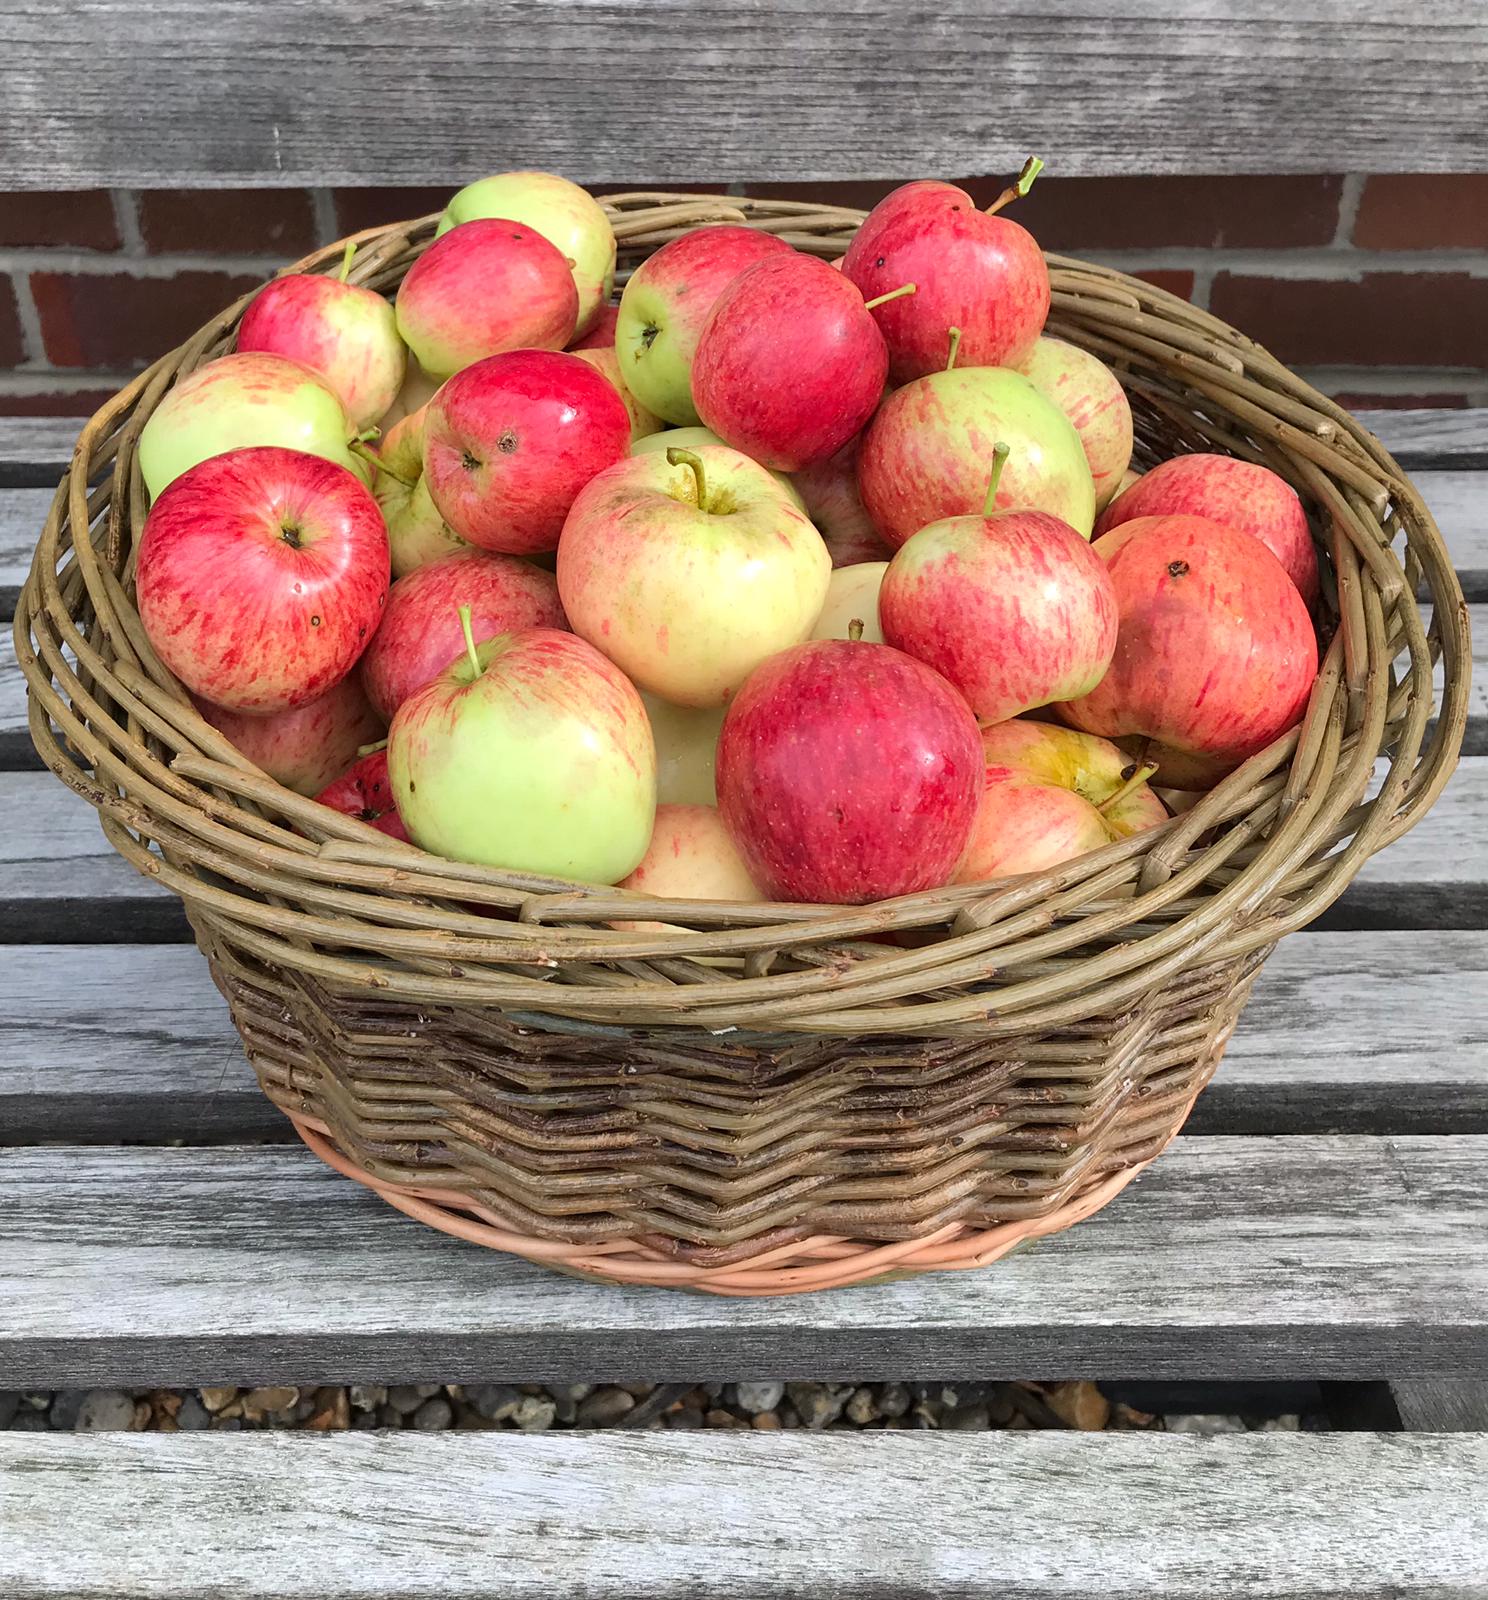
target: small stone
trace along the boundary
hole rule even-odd
[[[704,1423],[707,1428],[714,1429],[736,1430],[745,1428],[749,1425],[744,1420],[733,1413],[720,1407],[716,1407],[704,1413]]]
[[[988,1408],[984,1402],[975,1402],[957,1408],[946,1414],[942,1421],[942,1427],[949,1431],[985,1431],[991,1426]]]
[[[1113,1408],[1110,1426],[1113,1430],[1139,1430],[1152,1429],[1157,1420],[1156,1414],[1141,1411],[1122,1402],[1117,1402]]]
[[[675,1430],[700,1430],[704,1424],[704,1414],[699,1410],[690,1406],[684,1406],[673,1409],[667,1416],[667,1426]]]
[[[877,1397],[877,1407],[880,1414],[888,1418],[901,1418],[908,1412],[911,1402],[911,1397],[908,1389],[903,1383],[884,1383],[879,1389]]]
[[[1026,1414],[1021,1411],[1016,1411],[1005,1427],[1010,1431],[1031,1430],[1033,1425]]]
[[[1207,1435],[1241,1433],[1247,1431],[1241,1417],[1216,1414],[1187,1414],[1183,1415],[1168,1415],[1164,1418],[1167,1431],[1173,1433]]]
[[[860,1387],[854,1391],[845,1408],[845,1414],[850,1422],[863,1427],[879,1417],[879,1407],[873,1389],[866,1387]]]
[[[182,1394],[162,1390],[152,1391],[149,1398],[153,1415],[158,1420],[164,1418],[175,1418],[184,1399]]]
[[[573,1399],[576,1403],[581,1402],[593,1392],[595,1385],[584,1383],[575,1383],[567,1386],[565,1391],[569,1398]]]
[[[787,1392],[805,1428],[815,1431],[825,1428],[841,1416],[850,1391],[818,1383],[795,1383],[787,1385]]]
[[[519,1430],[532,1432],[549,1430],[555,1418],[556,1407],[552,1399],[529,1395],[523,1397],[512,1416]]]
[[[1305,1413],[1299,1418],[1301,1431],[1318,1432],[1327,1432],[1332,1430],[1332,1422],[1325,1413]]]
[[[1263,1421],[1258,1431],[1271,1432],[1284,1432],[1299,1431],[1301,1427],[1301,1417],[1296,1414],[1285,1414]]]
[[[639,1401],[648,1397],[655,1388],[655,1384],[635,1383],[623,1383],[618,1386],[624,1389],[634,1398]]]
[[[562,1388],[549,1393],[555,1408],[555,1420],[558,1424],[569,1426],[575,1422],[578,1408],[576,1400]]]
[[[351,1418],[351,1427],[353,1431],[366,1431],[376,1429],[379,1425],[376,1413],[370,1409],[354,1411]]]
[[[422,1386],[406,1385],[396,1385],[388,1389],[388,1404],[398,1412],[407,1415],[416,1411],[423,1401],[431,1396],[425,1393]]]
[[[352,1384],[347,1389],[348,1402],[356,1411],[373,1412],[381,1405],[387,1402],[388,1389],[383,1385]]]
[[[212,1425],[213,1431],[224,1431],[235,1432],[244,1431],[244,1422],[242,1418],[238,1417],[225,1418],[219,1414],[213,1421]]]
[[[379,1407],[376,1414],[378,1425],[383,1428],[402,1428],[405,1423],[405,1415],[389,1402]]]
[[[911,1414],[914,1425],[923,1430],[934,1430],[939,1428],[941,1415],[939,1408],[930,1402],[921,1400],[914,1405]]]
[[[75,1426],[77,1431],[85,1433],[132,1430],[135,1423],[135,1402],[131,1396],[116,1390],[94,1390],[87,1393],[79,1406]]]
[[[243,1415],[256,1420],[270,1414],[291,1411],[300,1400],[299,1388],[284,1386],[265,1386],[250,1390],[242,1399]]]
[[[783,1429],[791,1430],[799,1429],[802,1425],[800,1416],[789,1402],[783,1402],[776,1414]]]
[[[22,1395],[23,1403],[30,1408],[44,1412],[49,1409],[54,1397],[51,1392],[27,1392]]]
[[[19,1409],[10,1424],[10,1431],[27,1431],[42,1432],[50,1430],[50,1425],[44,1412],[27,1407]]]
[[[785,1383],[776,1381],[742,1382],[736,1385],[737,1404],[746,1412],[754,1415],[776,1411],[785,1395]]]
[[[241,1419],[243,1415],[243,1403],[236,1399],[216,1414],[224,1420]]]
[[[753,1416],[751,1426],[757,1431],[779,1431],[782,1425],[780,1417],[774,1411],[765,1411]]]
[[[1100,1431],[1106,1427],[1110,1417],[1110,1403],[1095,1384],[1089,1380],[1054,1384],[1046,1392],[1047,1403],[1059,1418],[1073,1428],[1084,1431]]]
[[[442,1396],[436,1395],[425,1400],[413,1414],[412,1420],[415,1430],[431,1432],[448,1430],[453,1422],[453,1409],[449,1401]]]
[[[1006,1384],[995,1384],[990,1386],[986,1398],[986,1402],[990,1423],[996,1427],[1005,1427],[1010,1421],[1016,1410]]]
[[[175,1418],[165,1414],[160,1414],[153,1424],[156,1431],[169,1433],[179,1431],[179,1426]]]
[[[218,1413],[236,1400],[239,1392],[236,1387],[202,1387],[198,1392],[202,1404],[209,1413]]]
[[[485,1384],[474,1388],[471,1394],[471,1400],[477,1412],[486,1419],[498,1422],[507,1421],[515,1414],[523,1399],[522,1394],[513,1387],[503,1384]]]
[[[306,1426],[313,1431],[344,1431],[349,1428],[351,1415],[349,1399],[343,1388],[317,1390],[317,1408],[308,1420]]]
[[[195,1394],[188,1394],[183,1398],[175,1418],[178,1428],[183,1431],[199,1431],[207,1429],[211,1425],[212,1415],[201,1399]]]
[[[70,1431],[75,1428],[80,1410],[88,1394],[87,1390],[63,1390],[55,1395],[47,1415],[52,1429]]]
[[[12,1391],[0,1391],[0,1430],[9,1427],[20,1407],[20,1396]]]
[[[577,1422],[580,1427],[611,1427],[636,1407],[635,1399],[623,1388],[608,1386],[596,1389],[579,1404],[577,1410]]]

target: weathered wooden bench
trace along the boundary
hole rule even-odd
[[[8,641],[0,662],[0,1388],[267,1382],[1084,1376],[1124,1380],[1325,1379],[1364,1431],[1196,1437],[1153,1435],[72,1435],[0,1434],[0,1595],[560,1595],[648,1597],[723,1589],[773,1595],[1484,1595],[1488,1590],[1488,705],[1480,676],[1461,774],[1426,823],[1373,863],[1318,926],[1287,941],[1266,969],[1223,1067],[1176,1146],[1136,1185],[1090,1222],[985,1271],[777,1302],[735,1302],[583,1285],[424,1231],[308,1157],[257,1089],[176,903],[111,854],[91,813],[39,768],[26,735],[23,688]],[[1336,0],[1305,15],[1265,3],[1025,4],[1012,16],[959,0],[932,16],[891,7],[748,6],[447,4],[363,26],[350,1],[228,0],[212,8],[38,0],[0,20],[12,92],[0,96],[0,187],[454,180],[529,161],[595,180],[808,179],[1010,169],[1033,146],[1057,153],[1064,172],[1481,168],[1488,24],[1467,0],[1402,9]],[[1423,489],[1455,554],[1480,641],[1488,638],[1488,412],[1395,412],[1368,418]],[[0,609],[8,617],[77,422],[0,421]],[[1346,52],[1350,94],[1319,93]],[[1161,99],[1130,92],[1130,75],[1165,86]]]

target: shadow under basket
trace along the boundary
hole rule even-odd
[[[1094,1213],[1160,1154],[1213,1073],[1268,950],[1334,902],[1366,859],[1418,821],[1452,773],[1466,720],[1469,653],[1465,609],[1448,554],[1419,496],[1375,437],[1235,330],[1156,288],[1107,269],[1050,256],[1053,302],[1048,331],[1093,351],[1120,376],[1134,406],[1139,466],[1185,450],[1217,450],[1267,464],[1294,485],[1309,510],[1324,572],[1321,669],[1303,722],[1166,825],[1035,877],[945,889],[860,908],[677,902],[444,862],[280,788],[203,721],[149,647],[133,603],[133,551],[148,507],[135,459],[138,432],[175,379],[231,348],[242,300],[137,379],[89,421],[52,509],[17,613],[17,652],[31,689],[30,732],[48,767],[98,809],[107,838],[129,862],[180,895],[264,1089],[321,1159],[426,1225],[587,1278],[736,1295],[789,1293],[984,1264]],[[826,258],[841,254],[863,214],[805,203],[648,193],[607,197],[623,270],[687,229],[727,220],[761,227]],[[435,218],[361,234],[351,280],[391,294],[433,235]],[[340,243],[290,270],[336,271]],[[639,913],[669,927],[616,929]]]

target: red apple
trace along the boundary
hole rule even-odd
[[[516,558],[473,550],[450,555],[422,566],[394,582],[389,593],[382,622],[363,658],[360,672],[371,702],[386,723],[406,698],[439,675],[464,649],[458,606],[469,605],[476,642],[522,627],[567,628],[554,576]]]
[[[569,344],[566,348],[573,353],[585,349],[614,349],[619,305],[607,302],[599,310],[595,320],[588,330]]]
[[[583,486],[600,471],[629,455],[632,421],[622,398],[604,375],[574,354],[523,349],[476,362],[445,383],[427,407],[424,442],[425,475],[432,500],[454,533],[487,550],[523,555],[556,549],[567,512]]]
[[[1072,527],[1043,511],[1017,510],[948,518],[926,526],[899,549],[883,579],[878,610],[885,641],[933,667],[960,690],[979,719],[998,723],[1033,708],[1087,693],[1099,684],[1110,663],[1117,639],[1117,601],[1104,561]],[[1000,459],[986,493],[989,506],[996,496]]]
[[[862,502],[857,479],[858,440],[854,439],[826,460],[806,466],[791,478],[812,521],[821,533],[836,568],[887,559],[893,550],[877,529]]]
[[[763,898],[729,837],[716,808],[710,805],[661,804],[657,807],[653,832],[644,858],[620,886],[665,899],[694,899],[714,901],[760,902]],[[615,922],[616,928],[652,931],[670,926],[664,922]]]
[[[406,841],[410,840],[394,802],[389,775],[386,747],[371,752],[357,761],[315,796],[320,803],[363,821],[389,836]]]
[[[399,331],[427,374],[444,379],[477,361],[502,352],[530,348],[559,351],[573,337],[578,315],[578,292],[567,260],[544,236],[521,223],[490,218],[463,223],[440,236],[411,267],[398,290],[395,309]]]
[[[1197,453],[1175,457],[1151,469],[1116,498],[1101,515],[1096,526],[1097,537],[1137,518],[1183,514],[1208,518],[1258,538],[1283,565],[1309,607],[1315,603],[1319,590],[1318,563],[1305,512],[1297,493],[1280,476],[1263,466],[1217,454]]]
[[[726,713],[719,741],[716,777],[720,814],[754,881],[772,898],[825,903],[860,903],[924,890],[947,882],[965,848],[979,798],[983,764],[976,722],[961,695],[929,668],[886,645],[846,641],[813,641],[782,652],[764,663],[743,686]]]
[[[1116,375],[1094,355],[1062,339],[1043,336],[1018,369],[1067,416],[1081,441],[1094,481],[1097,508],[1105,506],[1116,495],[1127,471],[1133,447],[1133,421],[1129,401]]]
[[[1134,519],[1100,539],[1093,549],[1106,563],[1115,589],[1119,618],[1116,648],[1109,671],[1093,691],[1060,707],[1060,714],[1073,726],[1108,737],[1135,735],[1157,742],[1158,781],[1183,788],[1196,764],[1211,781],[1268,745],[1301,720],[1318,667],[1317,645],[1308,612],[1294,583],[1271,551],[1250,535],[1194,515]]]
[[[368,700],[357,674],[350,674],[312,701],[262,717],[216,707],[198,697],[195,702],[203,718],[220,731],[239,751],[282,786],[312,796],[356,758],[359,747],[381,738],[386,726]]]
[[[380,619],[389,583],[389,547],[381,513],[370,492],[344,469],[317,456],[275,447],[251,447],[208,458],[176,478],[156,500],[145,522],[137,553],[137,601],[142,624],[161,660],[188,689],[219,706],[261,715],[314,700],[347,674],[362,654]]]
[[[882,335],[857,288],[819,259],[792,252],[762,261],[734,280],[716,300],[698,342],[692,368],[692,392],[701,421],[736,449],[767,466],[791,472],[832,455],[854,437],[878,406],[888,364]]]
[[[1042,331],[1050,308],[1050,284],[1044,258],[1034,238],[1013,220],[980,212],[967,192],[945,182],[915,181],[891,192],[867,217],[843,259],[842,273],[870,300],[909,282],[917,285],[914,295],[885,302],[874,313],[889,349],[891,378],[898,384],[945,368],[949,328],[961,329],[961,362],[970,367],[1012,366],[1026,358]]]

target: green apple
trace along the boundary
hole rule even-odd
[[[372,468],[349,448],[354,434],[341,401],[310,369],[279,355],[258,352],[226,354],[189,374],[169,390],[140,433],[137,453],[146,488],[153,500],[176,478],[199,462],[233,449],[252,446],[278,446],[321,457],[346,468],[369,485]]]
[[[467,185],[452,198],[438,222],[436,238],[457,225],[477,219],[495,218],[518,221],[544,235],[570,262],[579,301],[575,338],[583,335],[596,320],[612,291],[616,260],[616,242],[608,215],[587,191],[563,177],[539,171],[515,171],[486,178]]]
[[[651,729],[639,694],[618,668],[576,635],[548,628],[520,628],[475,645],[467,606],[459,609],[467,650],[438,676],[399,705],[389,732],[389,774],[399,813],[413,842],[445,858],[514,871],[612,885],[627,876],[643,859],[652,833],[656,801],[656,761]]]
[[[858,638],[873,643],[885,643],[879,619],[879,591],[889,566],[889,562],[867,562],[833,569],[826,600],[810,637],[817,640]],[[852,628],[854,621],[862,625],[855,633]]]
[[[377,452],[378,466],[373,487],[387,527],[393,576],[398,578],[430,562],[471,547],[448,527],[432,500],[423,473],[423,440],[424,408],[420,408],[394,424],[380,442]]]
[[[700,446],[712,446],[729,448],[717,434],[699,425],[675,428],[637,438],[633,442],[630,453],[634,456],[651,453],[665,455],[667,451],[674,448],[694,451]],[[789,474],[769,469],[764,469],[769,471],[792,504],[805,513],[806,509],[804,499]]]
[[[652,728],[657,752],[658,804],[716,805],[715,774],[716,746],[726,707],[691,708],[674,705],[644,690],[642,696]]]

